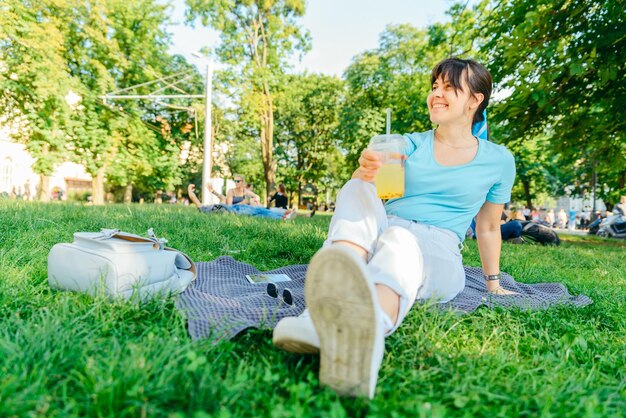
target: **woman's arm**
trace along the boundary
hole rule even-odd
[[[255,206],[260,205],[260,197],[256,194],[252,192],[247,192],[244,197],[247,199],[248,199],[248,204]]]
[[[233,189],[229,189],[227,192],[226,201],[226,205],[232,205],[233,203],[233,198],[234,194]]]
[[[476,234],[483,271],[486,276],[500,274],[501,233],[500,226],[500,219],[504,205],[485,202],[479,211],[476,217]],[[511,292],[500,287],[500,280],[486,280],[487,290],[491,293],[502,295],[507,294],[515,294],[515,292]]]
[[[193,204],[199,209],[203,206],[202,205],[200,201],[195,194],[195,185],[193,184],[189,184],[188,187],[188,195]]]
[[[206,185],[208,191],[214,195],[219,198],[220,203],[224,203],[226,201],[226,197],[220,194],[219,192],[215,191],[211,183],[208,183],[207,186]]]

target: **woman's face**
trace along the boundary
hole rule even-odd
[[[244,187],[244,183],[243,178],[239,177],[234,177],[233,179],[237,188],[242,188]]]
[[[463,74],[461,78],[461,89],[456,90],[448,81],[448,79],[441,76],[433,83],[431,91],[427,98],[427,104],[431,121],[436,124],[440,125],[453,122],[471,122],[474,114],[480,102],[475,96],[471,95],[469,87]]]

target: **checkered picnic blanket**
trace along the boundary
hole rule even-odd
[[[279,268],[265,273],[277,274],[282,273],[290,277],[292,281],[276,283],[280,294],[284,288],[289,288],[293,296],[293,305],[286,304],[279,298],[270,297],[266,291],[268,285],[261,283],[251,284],[244,276],[261,272],[253,266],[224,255],[210,262],[196,262],[198,276],[182,294],[177,302],[177,306],[184,314],[188,320],[189,332],[193,339],[208,338],[215,340],[231,338],[243,330],[249,328],[263,328],[272,329],[281,318],[288,316],[295,316],[301,313],[305,307],[304,296],[304,281],[307,265],[294,265]],[[470,313],[481,306],[529,309],[533,310],[544,309],[556,305],[568,305],[576,307],[583,307],[593,303],[589,297],[582,295],[572,296],[563,284],[555,283],[525,284],[517,282],[508,274],[502,273],[501,285],[519,294],[512,296],[498,296],[490,294],[486,291],[483,274],[480,268],[466,266],[466,288],[450,302],[433,305],[441,309],[449,309],[463,313]]]

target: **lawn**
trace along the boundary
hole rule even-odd
[[[464,317],[425,308],[415,308],[397,333],[388,338],[375,400],[341,398],[317,384],[318,358],[276,351],[271,344],[271,331],[248,331],[231,341],[212,344],[206,341],[191,341],[173,299],[142,304],[117,302],[50,290],[46,280],[47,251],[57,242],[70,242],[74,231],[95,231],[107,226],[143,234],[149,227],[197,261],[208,261],[225,254],[265,270],[291,264],[306,263],[322,243],[330,217],[298,218],[291,222],[202,214],[188,207],[147,205],[92,207],[67,204],[40,204],[0,201],[0,416],[116,416],[180,417],[305,416],[335,417],[352,416],[509,416],[625,416],[626,400],[626,243],[586,237],[563,237],[562,247],[503,244],[502,270],[527,283],[562,282],[573,294],[585,293],[595,301],[586,308],[557,307],[544,311],[495,310],[481,309]],[[465,264],[480,265],[475,242],[468,242],[464,254]]]

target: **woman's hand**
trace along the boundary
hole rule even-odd
[[[354,179],[360,179],[367,182],[373,182],[382,164],[379,154],[369,149],[363,150],[359,159],[359,167],[354,173],[352,177]]]
[[[195,184],[189,184],[188,187],[188,194],[190,195],[195,194]]]
[[[487,291],[492,294],[497,295],[516,295],[519,293],[511,291],[505,289],[500,286],[499,280],[495,281],[487,281]]]

